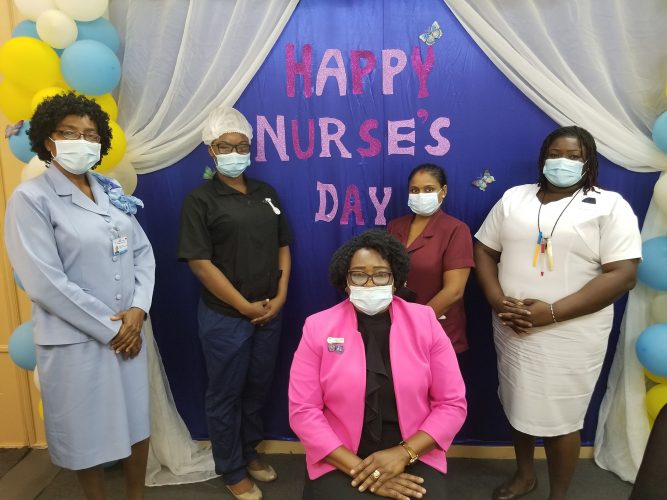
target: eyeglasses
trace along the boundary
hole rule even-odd
[[[250,151],[250,145],[246,143],[242,143],[234,145],[222,142],[215,144],[211,144],[212,149],[218,154],[229,154],[235,151],[239,154],[248,154]]]
[[[83,137],[86,141],[95,143],[100,142],[101,136],[94,132],[85,132],[85,133],[73,130],[54,130],[58,133],[66,140],[77,140]]]
[[[347,275],[348,277],[348,281],[351,285],[358,286],[365,286],[370,279],[375,286],[384,286],[389,285],[392,281],[392,273],[384,271],[378,272],[371,275],[361,271],[349,271]]]

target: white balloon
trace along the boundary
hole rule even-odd
[[[24,182],[30,179],[38,176],[44,173],[47,169],[45,162],[39,159],[38,156],[34,156],[26,166],[22,168],[21,175],[21,181]]]
[[[667,215],[667,175],[663,173],[659,179],[656,183],[654,187],[654,194],[653,198],[657,206],[665,218]]]
[[[36,366],[33,372],[33,380],[35,387],[36,385],[37,390],[41,392],[41,388],[40,383],[38,371],[37,367]]]
[[[130,195],[135,191],[138,180],[136,172],[129,161],[121,160],[121,162],[111,170],[103,174],[118,181],[121,185],[125,194]]]
[[[54,0],[13,0],[20,13],[30,20],[37,21],[38,17],[46,10],[55,8]]]
[[[43,12],[36,21],[36,28],[40,38],[45,42],[54,48],[59,49],[65,48],[77,40],[78,30],[77,25],[73,19],[57,9],[50,9]]]
[[[659,323],[667,323],[667,294],[662,293],[655,296],[651,303],[651,315],[654,322]]]
[[[80,21],[92,21],[102,16],[106,11],[108,4],[108,0],[55,0],[55,3],[58,9],[74,19]]]

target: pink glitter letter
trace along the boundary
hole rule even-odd
[[[257,115],[257,123],[256,127],[257,133],[257,152],[255,160],[259,162],[266,162],[265,145],[265,133],[268,133],[280,157],[281,161],[288,161],[289,157],[286,152],[285,131],[285,121],[283,115],[277,115],[276,131],[272,128],[265,116],[261,115]]]
[[[374,185],[373,187],[369,187],[369,195],[372,203],[376,210],[376,217],[374,221],[375,225],[386,225],[386,219],[384,213],[392,194],[392,187],[383,187],[384,194],[383,201],[380,203],[377,198],[377,189]]]
[[[326,82],[329,77],[335,77],[338,83],[339,95],[341,96],[346,95],[346,91],[347,79],[342,56],[339,49],[327,49],[324,54],[317,74],[316,87],[316,95],[321,96]],[[335,59],[337,66],[330,69],[327,65],[332,58]]]
[[[392,96],[394,88],[393,81],[395,76],[405,68],[407,61],[407,56],[401,49],[384,49],[382,52],[382,68],[383,90],[383,94]],[[397,63],[395,66],[390,64],[392,59],[396,59]]]
[[[309,158],[313,155],[314,147],[314,119],[308,119],[308,146],[306,151],[301,150],[300,146],[298,120],[291,120],[292,141],[294,150],[296,155],[301,161]]]
[[[293,43],[288,43],[286,49],[286,63],[287,85],[287,97],[295,97],[295,83],[296,75],[299,74],[303,76],[303,92],[305,97],[311,97],[312,93],[312,80],[311,76],[312,68],[312,46],[306,43],[302,48],[301,63],[295,62],[295,47]]]
[[[419,89],[418,98],[428,97],[429,93],[426,84],[427,78],[434,64],[434,50],[432,44],[427,50],[426,62],[422,63],[419,45],[415,46],[412,53],[411,62],[413,68],[419,79]]]
[[[349,185],[345,194],[345,201],[340,223],[342,225],[348,225],[350,213],[354,212],[356,225],[361,226],[365,224],[361,208],[361,202],[358,187],[355,185]]]
[[[371,51],[365,50],[351,50],[352,85],[353,94],[363,94],[362,77],[372,72],[376,64],[376,60],[374,55]],[[360,65],[360,60],[362,59],[366,60],[366,64],[362,67]]]
[[[409,120],[395,121],[388,121],[388,155],[399,154],[414,155],[415,131],[414,132],[415,122],[414,118]],[[407,147],[399,147],[399,141],[409,141],[414,145]],[[404,127],[409,127],[413,129],[410,133],[406,134],[400,133],[399,130]]]
[[[320,201],[319,211],[315,215],[315,221],[320,221],[331,222],[337,213],[338,205],[337,190],[333,184],[324,184],[318,181],[317,184],[317,189],[319,193]],[[326,214],[326,207],[327,203],[326,196],[327,192],[331,195],[333,202],[333,206],[330,212]]]
[[[381,150],[381,142],[370,134],[370,131],[378,128],[379,124],[378,120],[372,119],[366,119],[359,128],[359,134],[362,140],[368,143],[368,148],[357,148],[358,153],[363,157],[370,157],[377,156]]]
[[[424,147],[428,153],[434,156],[444,156],[450,149],[450,141],[440,134],[440,129],[449,127],[451,121],[446,117],[439,117],[430,125],[430,135],[437,141],[437,145],[433,146],[428,145]]]
[[[334,140],[343,158],[351,158],[351,153],[346,149],[340,138],[344,135],[346,128],[343,122],[335,118],[323,117],[319,119],[319,123],[321,139],[321,150],[320,157],[331,157],[330,148],[330,142]],[[336,125],[337,129],[333,134],[329,134],[329,124]]]

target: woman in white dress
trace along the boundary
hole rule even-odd
[[[613,318],[613,302],[635,286],[637,266],[641,257],[641,242],[637,219],[628,203],[617,193],[597,188],[598,165],[595,141],[585,129],[573,126],[556,129],[543,141],[539,160],[540,182],[509,189],[495,205],[477,233],[474,254],[478,279],[493,310],[494,337],[498,359],[499,396],[512,429],[518,469],[514,476],[494,490],[493,498],[499,500],[515,499],[537,488],[533,463],[535,436],[543,437],[549,470],[550,500],[564,499],[579,456],[580,432],[589,402],[603,363]]]

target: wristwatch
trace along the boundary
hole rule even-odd
[[[410,457],[408,464],[409,465],[413,464],[414,462],[418,460],[419,456],[412,447],[411,447],[404,441],[400,441],[400,446],[404,448],[409,455]]]

